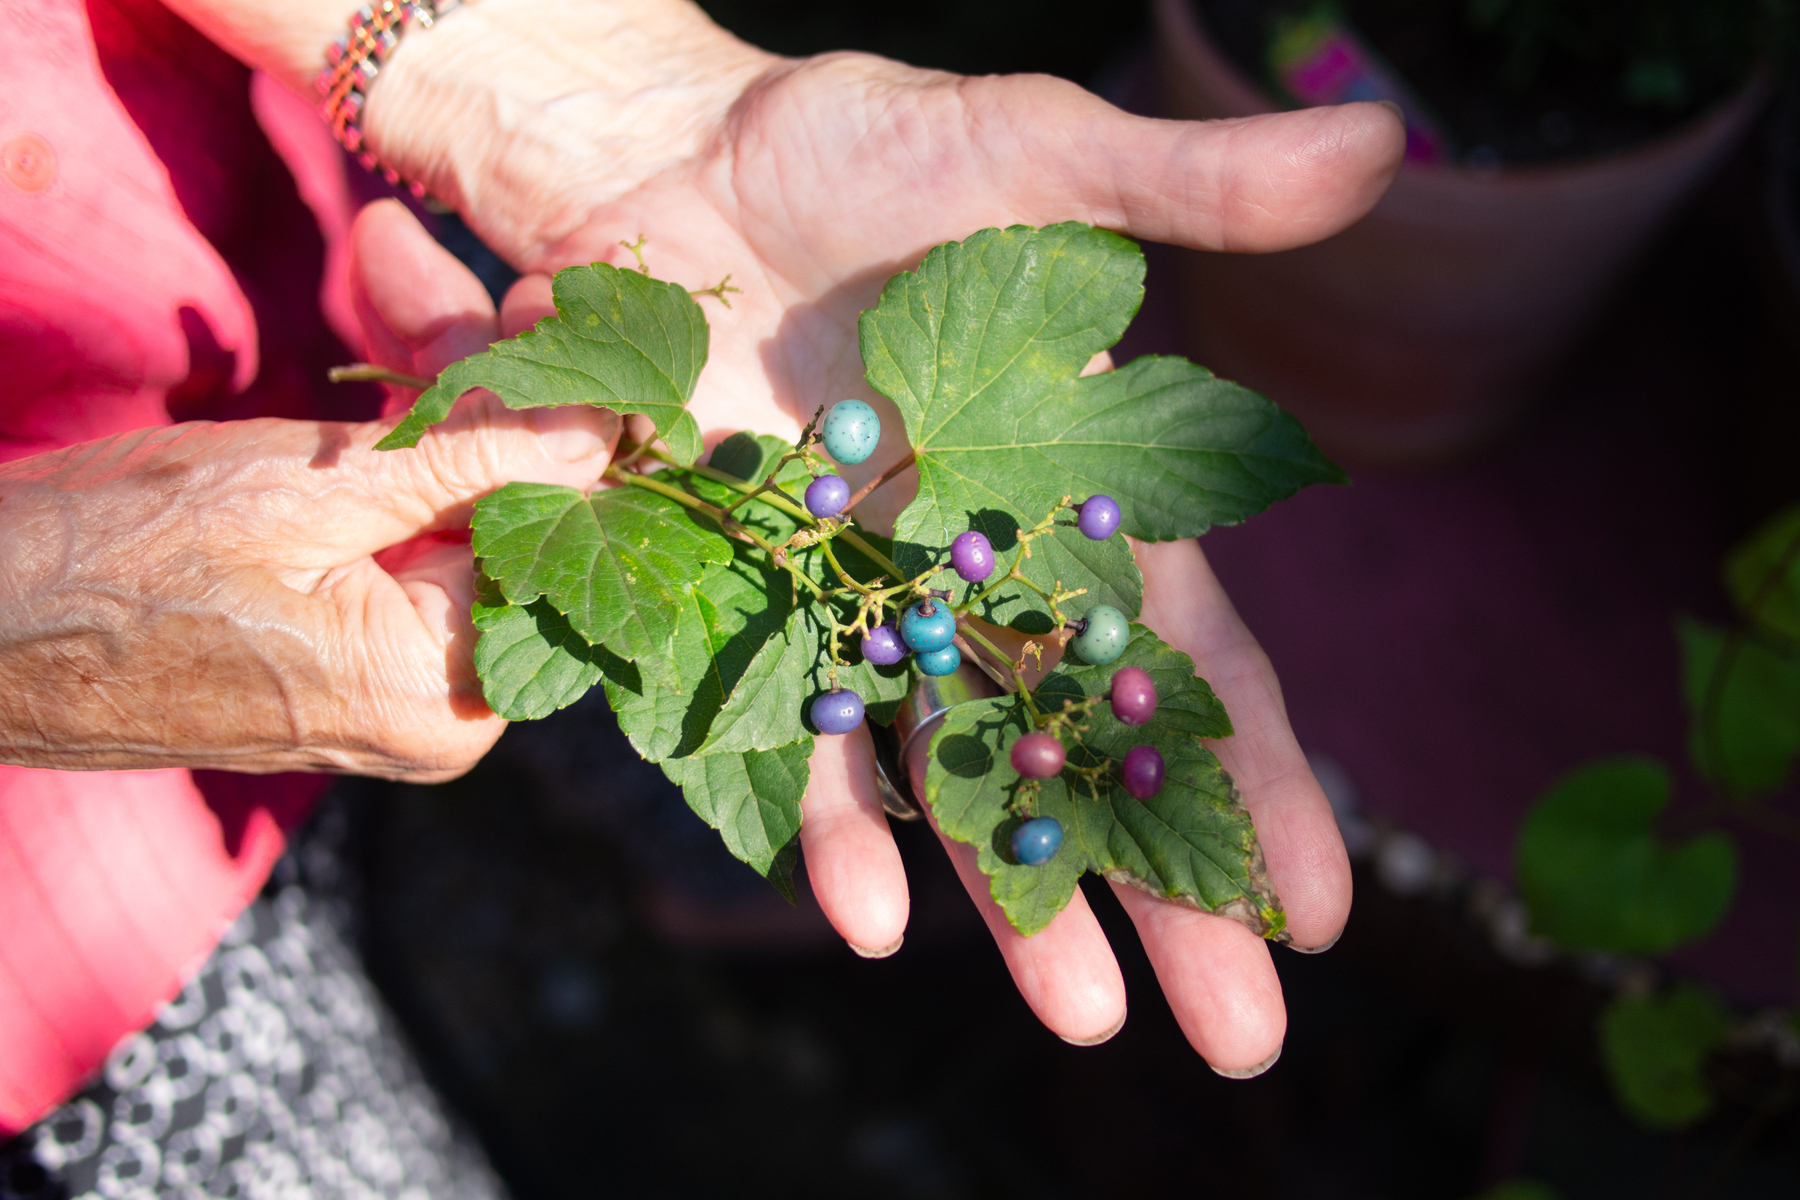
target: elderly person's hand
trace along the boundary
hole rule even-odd
[[[472,568],[466,530],[471,500],[515,478],[588,487],[605,468],[620,425],[613,414],[577,409],[517,413],[472,396],[410,454],[373,450],[392,423],[346,424],[277,420],[185,424],[115,436],[0,466],[0,611],[0,761],[66,769],[193,766],[257,772],[320,768],[426,781],[461,775],[487,751],[505,724],[484,705],[472,662]],[[483,347],[497,335],[494,307],[474,278],[419,231],[420,242],[382,239],[362,261],[374,283],[358,296],[367,334],[398,366],[430,372]]]
[[[1142,238],[1215,251],[1274,251],[1321,239],[1360,217],[1379,197],[1400,161],[1404,134],[1394,114],[1372,103],[1202,125],[1130,117],[1069,83],[1042,77],[963,78],[851,53],[794,61],[767,55],[721,32],[685,0],[483,0],[400,45],[372,92],[365,123],[374,150],[460,209],[473,227],[523,271],[545,273],[583,261],[631,262],[621,243],[645,235],[652,273],[699,289],[729,272],[742,293],[712,315],[711,359],[691,406],[710,440],[744,427],[789,436],[818,405],[854,394],[880,404],[891,430],[900,422],[864,383],[855,323],[892,272],[913,266],[928,247],[990,225],[1084,220]],[[1271,669],[1192,542],[1138,548],[1146,579],[1144,620],[1194,659],[1230,710],[1238,733],[1215,747],[1252,811],[1295,946],[1319,949],[1335,939],[1348,915],[1351,876],[1330,811],[1290,731]],[[1179,1022],[1215,1070],[1251,1074],[1279,1051],[1286,1022],[1267,947],[1240,925],[1120,888]],[[870,740],[861,733],[819,739],[804,807],[803,844],[812,888],[839,933],[867,954],[897,947],[908,914],[906,879],[874,792]],[[1019,938],[992,903],[967,846],[948,847],[1027,1001],[1051,1029],[1072,1042],[1104,1041],[1125,1018],[1120,970],[1082,896],[1035,938]],[[175,0],[177,6],[242,55],[302,83],[334,28],[332,0],[289,0],[314,26],[208,20],[209,10],[252,9],[241,0]],[[548,310],[548,277],[525,277],[502,308],[515,329]],[[846,477],[857,486],[905,453],[895,438]],[[892,515],[905,503],[906,474],[858,510]]]

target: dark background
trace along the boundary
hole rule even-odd
[[[1574,967],[1508,963],[1468,914],[1480,893],[1470,877],[1403,899],[1358,864],[1356,912],[1340,945],[1319,958],[1274,950],[1290,1010],[1283,1060],[1253,1082],[1218,1079],[1184,1044],[1121,910],[1103,885],[1086,890],[1122,961],[1133,1010],[1124,1030],[1103,1048],[1070,1048],[1033,1021],[927,830],[897,826],[915,910],[902,953],[879,963],[855,958],[808,908],[790,916],[627,747],[598,693],[552,719],[512,730],[474,774],[437,788],[346,782],[311,836],[339,843],[355,867],[365,957],[440,1085],[473,1121],[518,1196],[851,1196],[881,1198],[1224,1194],[1239,1197],[1458,1199],[1518,1177],[1546,1180],[1568,1198],[1800,1195],[1795,1075],[1752,1053],[1718,1061],[1719,1113],[1686,1136],[1651,1135],[1616,1108],[1597,1058],[1592,1023],[1609,990]],[[1541,497],[1551,523],[1556,510],[1558,447],[1606,445],[1624,427],[1679,478],[1686,531],[1671,578],[1705,580],[1722,548],[1799,489],[1791,467],[1793,292],[1772,251],[1766,186],[1778,130],[1770,117],[1650,251],[1533,418],[1481,458],[1420,477],[1371,478],[1365,494],[1420,498],[1445,485]],[[1010,0],[884,6],[715,0],[705,6],[729,29],[790,55],[851,47],[963,72],[1050,71],[1144,106],[1147,26],[1139,5]],[[1152,252],[1147,308],[1119,355],[1181,350],[1164,252]],[[1228,585],[1255,594],[1256,526],[1221,537],[1214,557]],[[1624,540],[1657,543],[1618,494],[1605,516]],[[1304,666],[1276,655],[1300,723],[1308,710]],[[1690,420],[1701,381],[1709,409],[1730,419]],[[1791,980],[1794,945],[1764,948]],[[732,939],[698,936],[708,922],[739,931]],[[1652,485],[1651,512],[1674,502]]]

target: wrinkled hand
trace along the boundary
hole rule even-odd
[[[1379,197],[1400,161],[1403,133],[1396,118],[1372,103],[1203,125],[1132,118],[1068,83],[1043,77],[961,78],[849,53],[795,62],[762,55],[712,30],[704,40],[687,24],[685,56],[712,64],[684,101],[679,88],[644,86],[629,114],[596,134],[584,155],[581,130],[559,125],[555,103],[520,103],[518,124],[479,154],[415,158],[437,192],[458,199],[470,222],[520,267],[537,273],[595,260],[632,265],[620,243],[644,235],[651,273],[700,290],[731,274],[730,311],[708,299],[712,355],[691,406],[710,442],[744,427],[791,437],[819,406],[852,395],[877,404],[889,432],[875,458],[844,473],[854,488],[903,456],[898,412],[865,384],[855,322],[891,273],[914,266],[928,247],[994,225],[1082,220],[1142,238],[1209,250],[1268,251],[1314,242],[1359,218]],[[1215,747],[1252,813],[1296,946],[1319,949],[1336,939],[1348,915],[1350,871],[1331,813],[1290,731],[1272,669],[1214,579],[1195,542],[1137,547],[1147,584],[1143,620],[1190,656],[1224,701],[1238,732]],[[1247,1072],[1280,1050],[1286,1017],[1267,945],[1240,925],[1118,887],[1184,1032],[1216,1070]],[[909,901],[901,863],[874,789],[870,737],[861,732],[818,739],[801,833],[810,884],[832,924],[862,954],[881,954],[899,946]],[[1052,1030],[1072,1042],[1104,1041],[1125,1018],[1121,972],[1081,893],[1048,929],[1027,940],[1014,932],[991,900],[971,847],[945,843],[1029,1005]],[[502,306],[509,329],[551,312],[547,275],[526,276]],[[409,81],[433,79],[448,95],[459,66],[450,20],[438,51],[420,51]],[[889,521],[909,499],[910,471],[866,501],[858,515]],[[594,94],[609,86],[604,65],[592,67],[593,82],[561,98],[574,111],[607,111]],[[596,45],[518,56],[539,63],[607,57]],[[552,20],[515,36],[535,46],[572,35]],[[385,112],[400,114],[413,83],[396,76]],[[541,79],[517,82],[522,97],[556,90]],[[494,41],[471,23],[456,38]],[[656,67],[678,77],[679,60]]]
[[[608,463],[619,420],[591,409],[516,413],[472,397],[413,454],[395,455],[372,449],[392,423],[347,424],[276,420],[186,424],[119,435],[0,466],[0,611],[0,761],[31,766],[80,769],[192,766],[256,772],[318,768],[432,782],[465,772],[491,746],[505,724],[485,707],[472,662],[472,568],[465,530],[472,500],[515,478],[589,487]],[[434,372],[496,337],[494,309],[471,277],[472,295],[437,286],[428,301],[412,290],[440,252],[428,240],[387,246],[376,297],[360,297],[371,337],[397,366]]]

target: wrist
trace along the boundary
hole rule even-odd
[[[483,238],[517,266],[530,269],[550,245],[582,224],[593,210],[701,151],[744,90],[780,60],[731,36],[684,0],[476,0],[433,27],[407,36],[390,56],[370,97],[362,126],[372,151],[406,177],[422,182],[436,198],[464,213]]]

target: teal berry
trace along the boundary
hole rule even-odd
[[[824,449],[837,462],[847,465],[858,464],[869,458],[879,443],[881,431],[880,418],[871,406],[861,400],[847,399],[836,404],[826,415],[821,432]]]
[[[927,653],[941,650],[951,645],[956,633],[955,617],[948,605],[935,599],[927,599],[914,604],[902,613],[898,625],[900,636],[907,646],[916,653]]]
[[[1038,866],[1050,860],[1055,855],[1063,841],[1063,832],[1060,822],[1050,817],[1038,817],[1023,822],[1013,833],[1010,839],[1010,846],[1017,861],[1026,866]]]
[[[951,644],[937,650],[915,654],[914,659],[920,671],[929,676],[944,676],[955,672],[961,664],[961,653],[957,646]]]
[[[1093,665],[1103,665],[1111,663],[1123,653],[1129,639],[1129,623],[1124,614],[1112,606],[1100,604],[1087,609],[1082,628],[1071,644],[1076,654],[1083,662]]]

